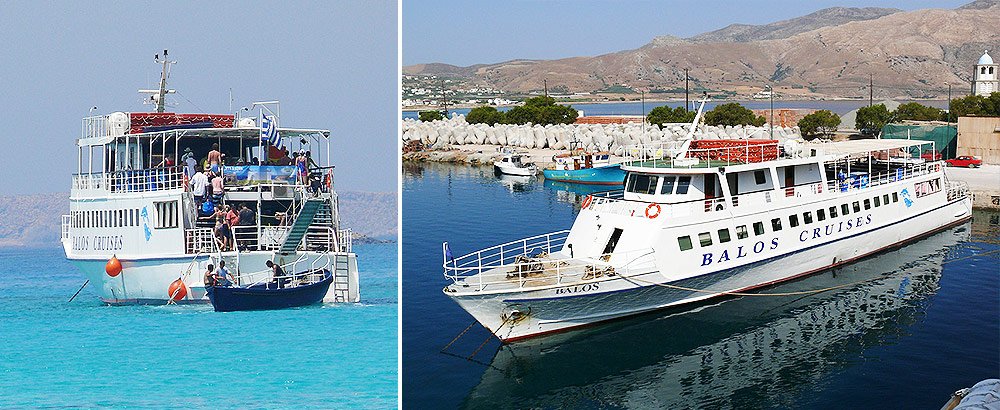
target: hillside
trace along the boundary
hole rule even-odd
[[[773,82],[778,93],[792,98],[867,97],[869,74],[874,76],[876,98],[943,96],[950,82],[961,94],[967,87],[972,67],[983,51],[1000,45],[1000,2],[981,0],[953,10],[931,9],[902,12],[891,9],[862,9],[832,8],[794,19],[758,26],[732,26],[686,39],[661,35],[640,48],[591,57],[577,57],[554,60],[520,60],[462,68],[443,64],[429,64],[405,67],[403,72],[410,75],[441,74],[462,77],[474,84],[498,88],[511,93],[539,92],[545,79],[550,87],[565,87],[571,92],[593,92],[617,85],[649,90],[676,90],[683,87],[683,69],[689,68],[694,88],[746,96],[762,89],[764,83]]]
[[[64,193],[0,197],[0,220],[5,221],[0,226],[0,247],[30,247],[59,246],[60,226],[60,216],[68,212],[68,195]],[[394,239],[397,234],[397,205],[395,193],[340,192],[340,207],[343,226],[367,237],[381,239]]]

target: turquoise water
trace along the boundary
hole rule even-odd
[[[397,408],[397,249],[396,244],[356,245],[359,260],[362,304],[327,305],[277,311],[216,313],[210,305],[106,307],[87,289],[72,303],[66,302],[83,283],[82,275],[64,259],[61,249],[0,249],[5,268],[0,285],[0,407],[251,408]]]
[[[448,241],[455,256],[518,238],[569,228],[588,189],[534,181],[522,183],[496,179],[488,167],[404,163],[403,194],[403,408],[521,409],[526,408],[798,408],[821,409],[862,408],[939,409],[954,391],[1000,373],[1000,213],[975,212],[973,221],[899,248],[838,268],[764,290],[770,293],[804,291],[860,282],[844,288],[808,296],[731,298],[676,310],[668,310],[501,347],[480,325],[474,325],[442,354],[441,350],[474,321],[443,293],[441,241]]]

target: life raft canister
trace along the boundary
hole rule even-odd
[[[593,199],[591,195],[587,195],[583,201],[582,205],[582,209],[587,209],[591,204]]]
[[[120,262],[114,254],[113,256],[106,264],[105,270],[109,277],[115,277],[119,275],[123,270],[122,266]]]
[[[654,219],[658,217],[661,212],[661,208],[659,204],[655,203],[652,203],[647,206],[645,213],[646,217],[650,219]]]

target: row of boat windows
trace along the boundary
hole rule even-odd
[[[856,213],[876,207],[898,202],[898,194],[894,192],[861,201],[855,201],[850,205],[845,203],[839,206],[839,214],[845,216],[850,214],[852,210]],[[801,222],[808,225],[816,221],[822,221],[838,217],[838,206],[832,206],[827,209],[819,209],[815,211],[815,220],[812,211],[803,212]],[[706,247],[713,245],[713,236],[710,232],[699,233],[697,237],[700,247]],[[685,251],[693,248],[693,243],[690,235],[686,235],[677,238],[680,250]],[[729,228],[724,228],[717,231],[718,243],[726,243],[732,240]],[[750,236],[746,224],[735,227],[736,239],[744,239]],[[765,226],[763,222],[754,222],[752,226],[755,236],[765,235]],[[773,218],[771,222],[771,231],[776,232],[782,230],[782,218]],[[799,214],[792,214],[788,216],[789,227],[796,227],[800,225]]]
[[[142,223],[140,209],[134,208],[132,209],[103,210],[71,211],[71,227],[76,228],[109,228],[132,227],[138,226]],[[162,202],[154,202],[155,216],[150,222],[153,228],[176,228],[179,223],[178,205],[176,201],[164,201]]]
[[[656,194],[660,177],[655,175],[639,174],[632,173],[629,177],[626,187],[626,191],[641,194]],[[691,180],[691,176],[682,176],[678,177],[672,176],[664,176],[662,185],[659,190],[662,195],[673,194],[682,195],[687,194],[690,186]]]

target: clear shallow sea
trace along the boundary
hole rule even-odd
[[[526,184],[499,181],[490,169],[449,164],[404,165],[403,194],[403,408],[729,408],[940,408],[954,390],[1000,375],[1000,219],[1000,214],[976,212],[974,221],[895,250],[841,268],[768,289],[769,293],[806,290],[870,279],[859,285],[806,297],[745,297],[716,301],[688,309],[660,312],[499,348],[490,334],[477,324],[443,354],[440,350],[474,320],[443,294],[441,242],[448,240],[455,256],[503,242],[570,227],[586,189],[568,193],[566,187],[536,181]]]
[[[0,281],[0,408],[16,407],[85,408],[114,407],[149,408],[397,408],[397,247],[395,243],[358,245],[362,303],[318,306],[278,311],[215,313],[210,305],[105,307],[87,288],[71,303],[66,302],[85,280],[65,258],[61,249],[0,249],[0,258],[5,266]]]

